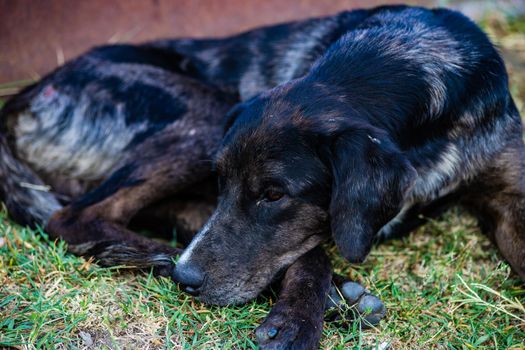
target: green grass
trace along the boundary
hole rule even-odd
[[[50,242],[45,234],[21,227],[8,220],[4,211],[0,211],[0,346],[13,346],[21,348],[117,348],[236,349],[255,348],[253,330],[262,322],[275,298],[260,298],[243,306],[229,307],[208,307],[181,292],[168,278],[153,278],[150,274],[133,272],[123,268],[104,269],[91,262],[67,253],[64,242]],[[328,349],[370,349],[385,342],[395,349],[525,349],[525,287],[486,238],[480,234],[473,220],[454,209],[439,220],[431,222],[405,239],[387,243],[375,248],[365,264],[351,266],[339,257],[334,247],[329,247],[335,270],[363,284],[385,301],[388,309],[387,317],[376,329],[360,330],[356,324],[347,329],[334,324],[325,324],[321,347]],[[512,51],[514,59],[508,61],[512,91],[521,112],[525,116],[525,78],[521,66],[525,61],[525,20],[505,22],[488,19],[485,26],[504,52]],[[11,90],[17,84],[0,86]]]
[[[197,348],[236,349],[255,348],[253,330],[263,319],[270,308],[272,298],[261,298],[246,305],[233,307],[209,307],[180,292],[168,278],[153,278],[150,274],[132,272],[122,268],[107,269],[67,253],[64,242],[50,242],[45,234],[14,225],[0,213],[0,235],[3,239],[0,250],[0,344],[28,348],[81,348],[93,343],[96,348]],[[329,247],[337,271],[363,283],[387,303],[388,317],[374,330],[345,329],[335,324],[326,324],[322,342],[323,348],[344,349],[348,348],[363,349],[388,341],[394,349],[446,348],[457,349],[521,349],[525,338],[525,289],[506,263],[501,262],[497,252],[479,232],[471,219],[453,211],[440,220],[427,225],[406,239],[385,244],[376,249],[364,265],[351,267],[337,256],[335,248]]]
[[[4,240],[0,249],[0,345],[25,345],[29,347],[46,348],[62,344],[65,348],[82,347],[87,334],[99,347],[142,348],[141,344],[157,347],[209,348],[254,347],[251,332],[267,311],[267,302],[252,303],[238,308],[207,308],[179,291],[174,283],[164,278],[154,278],[148,274],[131,272],[125,269],[107,269],[98,267],[90,262],[67,253],[64,242],[50,242],[45,234],[12,225],[2,213],[0,217],[0,235]]]

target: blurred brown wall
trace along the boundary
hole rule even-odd
[[[61,62],[77,55],[94,45],[111,42],[137,42],[162,37],[195,37],[227,35],[261,25],[314,16],[331,14],[341,10],[359,7],[371,7],[379,4],[398,3],[394,0],[379,1],[375,0],[229,0],[38,0],[0,0],[0,84],[16,80],[36,78],[56,67]],[[421,0],[418,4],[431,4],[433,0]]]

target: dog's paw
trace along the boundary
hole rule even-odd
[[[317,349],[319,345],[322,329],[322,322],[311,320],[292,313],[294,312],[276,311],[272,310],[269,315],[261,325],[256,329],[255,333],[260,349],[266,350],[289,349]]]
[[[325,307],[327,311],[326,320],[331,321],[356,321],[360,322],[364,328],[377,325],[386,315],[386,308],[383,302],[377,297],[373,295],[359,283],[346,281],[338,287],[332,284],[326,303]]]

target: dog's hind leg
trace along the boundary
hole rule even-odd
[[[211,126],[192,126],[192,137],[183,137],[186,132],[182,126],[173,125],[173,130],[169,127],[143,142],[127,157],[127,161],[96,189],[86,194],[54,214],[49,221],[46,228],[51,237],[65,240],[70,250],[76,254],[95,257],[100,264],[105,266],[120,265],[134,266],[140,268],[156,267],[160,274],[169,274],[172,266],[172,257],[179,253],[177,249],[151,240],[136,234],[127,228],[130,220],[142,209],[165,198],[172,196],[191,185],[197,183],[210,176],[211,172],[210,159],[220,139],[220,130],[210,130]]]
[[[153,203],[175,194],[211,175],[211,160],[222,139],[224,115],[237,99],[177,73],[178,57],[139,46],[116,45],[96,48],[60,68],[6,103],[0,114],[0,194],[13,218],[23,224],[37,223],[46,227],[51,237],[65,239],[74,253],[96,257],[102,265],[171,266],[171,257],[177,250],[136,235],[128,229],[128,223],[137,212]],[[57,194],[41,191],[49,188]]]
[[[514,143],[498,156],[488,169],[471,184],[469,193],[462,199],[462,203],[478,218],[482,231],[496,244],[504,258],[508,261],[516,273],[525,281],[525,147],[521,139],[517,139]]]
[[[9,131],[8,124],[12,123],[12,118],[11,114],[15,115],[28,108],[29,102],[35,93],[31,88],[25,93],[20,95],[17,99],[7,102],[0,112],[0,201],[4,201],[11,217],[20,224],[34,227],[38,225],[44,226],[54,211],[62,207],[58,199],[41,177],[12,147],[12,135]]]
[[[49,188],[37,174],[26,164],[15,156],[12,151],[3,135],[0,133],[0,200],[4,200],[11,216],[19,223],[23,225],[29,225],[33,227],[36,225],[45,225],[47,221],[54,211],[62,207],[55,195],[50,192]]]

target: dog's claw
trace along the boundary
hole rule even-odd
[[[270,339],[272,339],[276,337],[278,333],[279,332],[277,328],[273,327],[268,330],[267,334]]]
[[[256,330],[256,337],[260,343],[266,341],[273,339],[278,335],[279,331],[279,329],[275,327],[270,327],[270,328],[266,330],[265,327],[258,327]]]
[[[255,332],[256,337],[258,341],[259,345],[265,344],[275,339],[279,334],[279,330],[278,326],[275,326],[271,324],[272,320],[267,320],[267,321],[257,328]],[[284,322],[281,326],[285,326]]]

